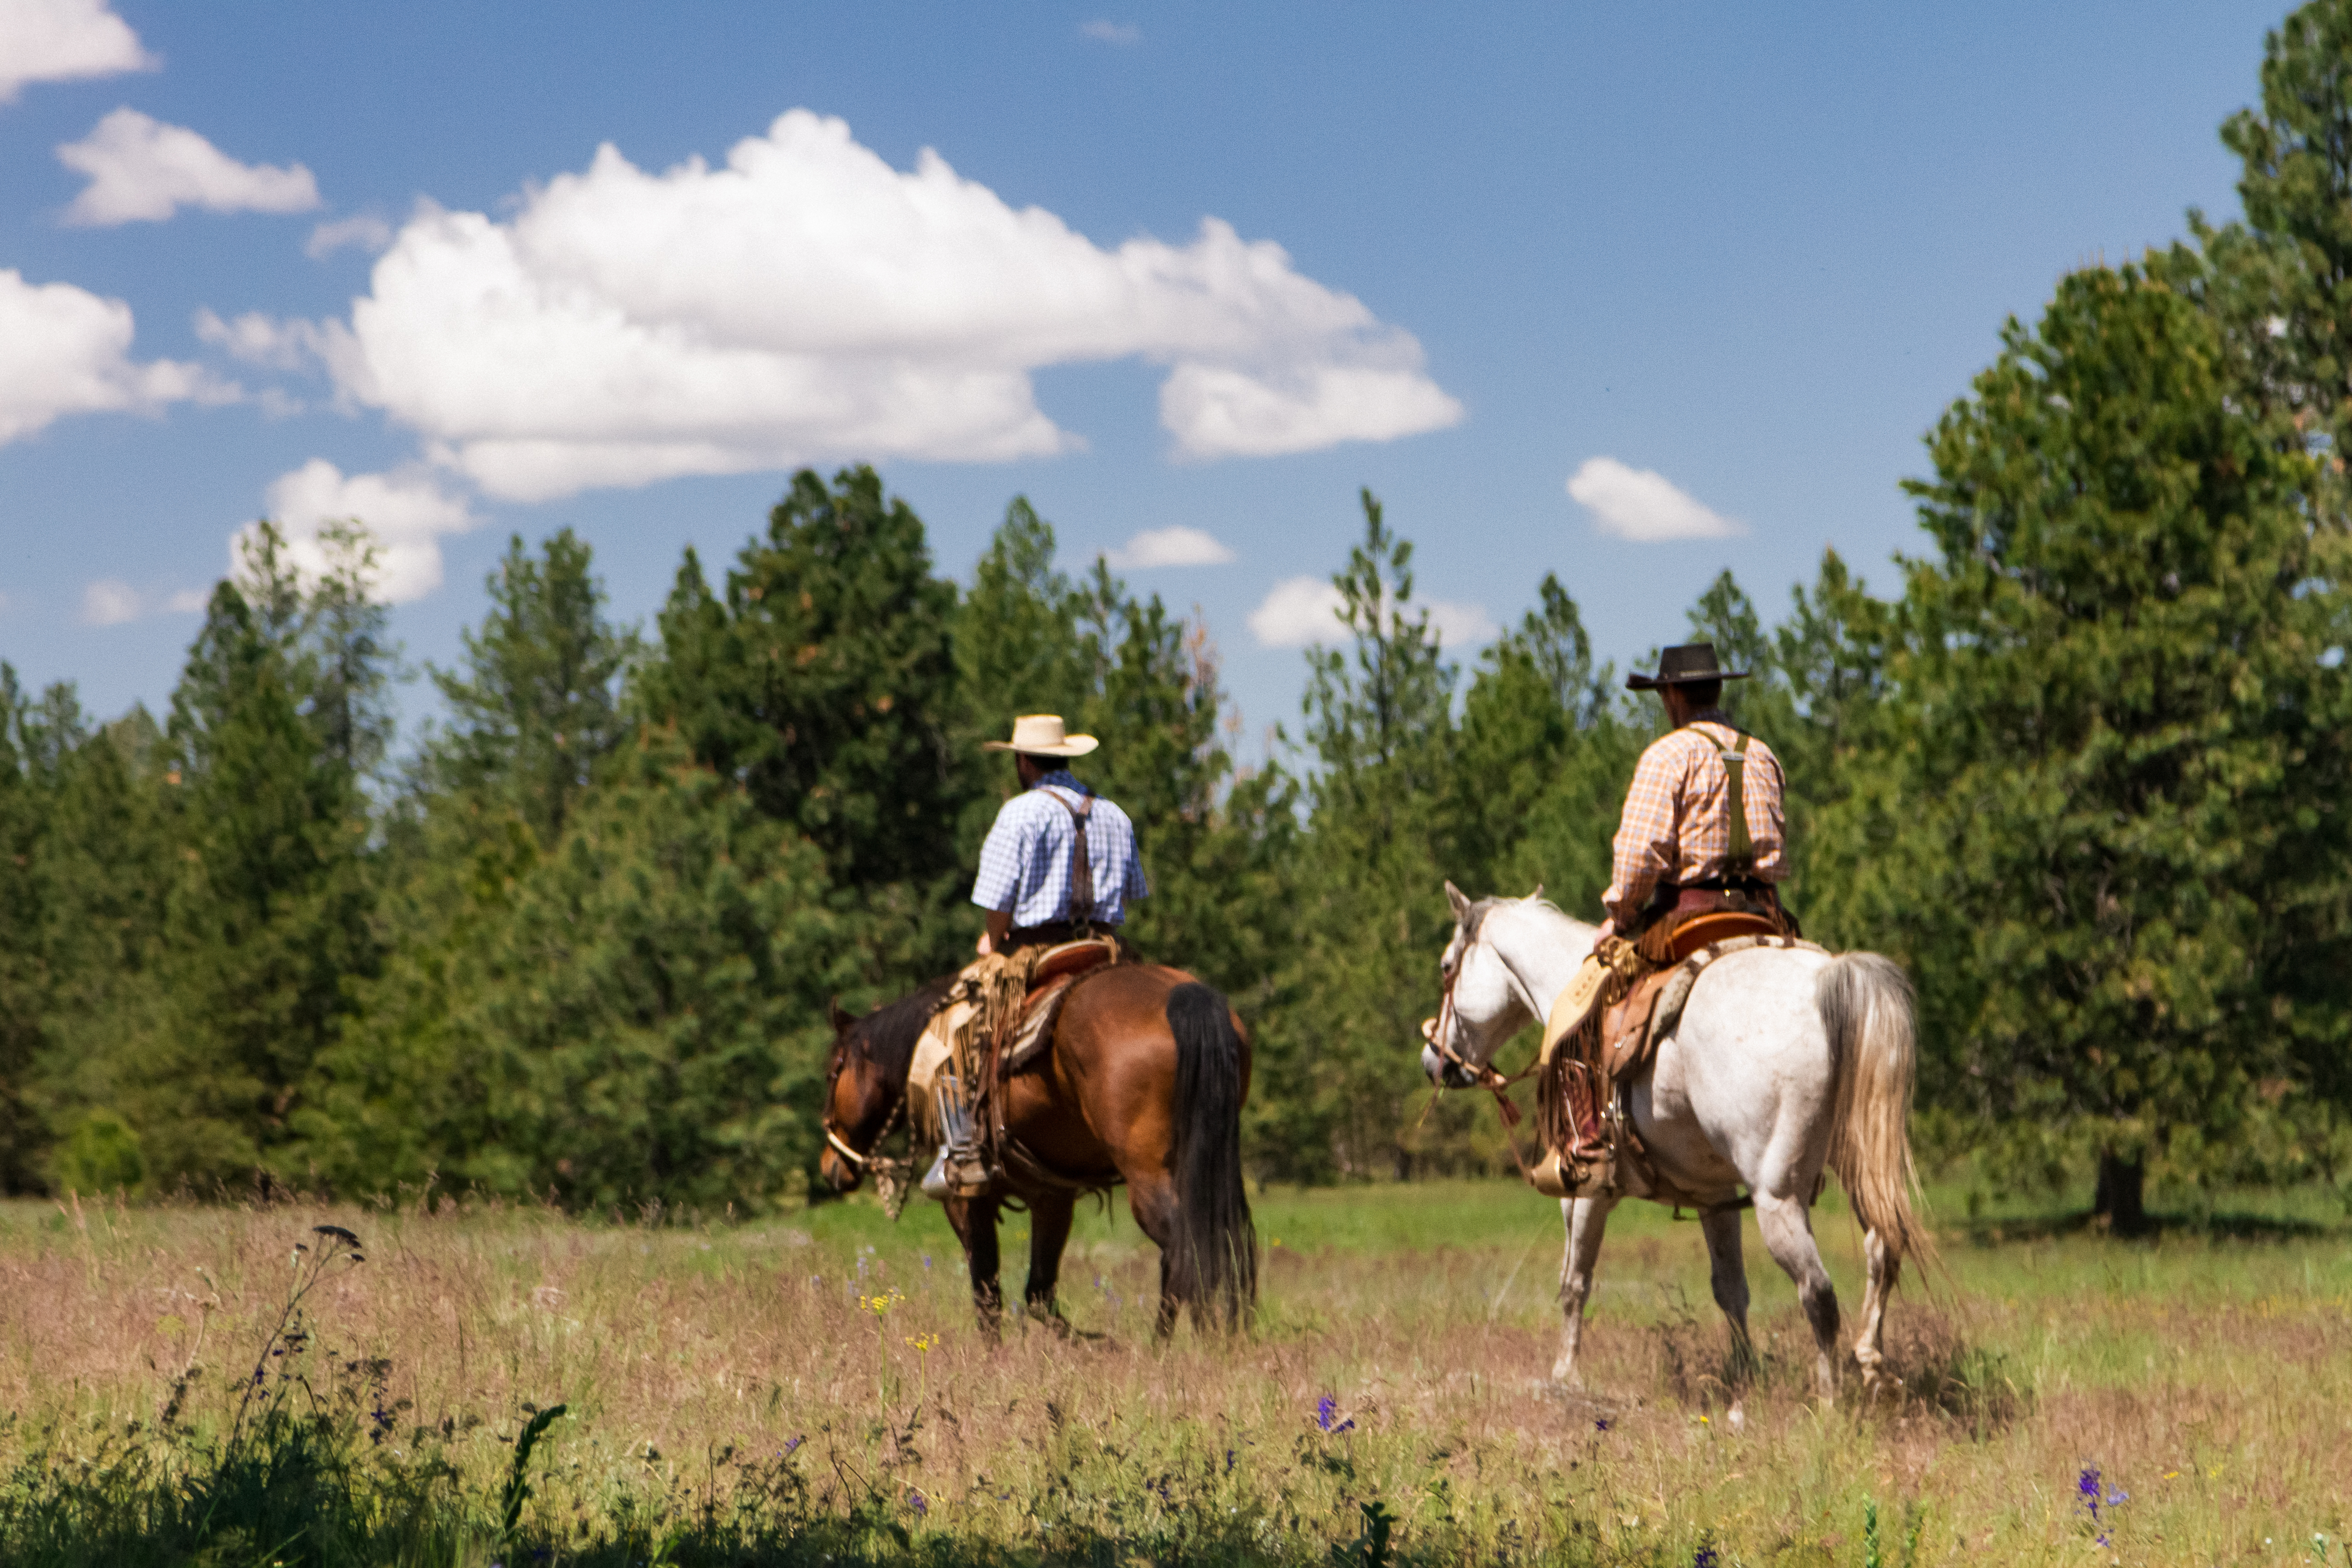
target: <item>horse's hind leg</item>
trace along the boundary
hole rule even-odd
[[[1837,1388],[1836,1350],[1841,1318],[1833,1289],[1811,1228],[1808,1206],[1799,1199],[1759,1192],[1755,1194],[1755,1208],[1762,1238],[1771,1255],[1797,1285],[1800,1300],[1817,1344],[1816,1382],[1818,1394],[1824,1402],[1834,1401]]]
[[[1550,1373],[1553,1382],[1569,1387],[1582,1386],[1577,1363],[1587,1300],[1608,1215],[1618,1200],[1612,1198],[1577,1198],[1561,1200],[1567,1233],[1559,1293],[1563,1319],[1561,1350]]]
[[[1883,1376],[1885,1312],[1899,1276],[1902,1256],[1889,1244],[1881,1229],[1865,1228],[1864,1240],[1867,1279],[1854,1352],[1865,1390],[1876,1391]]]
[[[1160,1248],[1160,1295],[1154,1331],[1155,1339],[1165,1340],[1173,1331],[1181,1303],[1177,1292],[1172,1250],[1179,1241],[1178,1202],[1175,1183],[1164,1171],[1147,1172],[1129,1172],[1129,1207],[1141,1230]]]
[[[982,1332],[992,1340],[1000,1333],[1003,1300],[999,1281],[1000,1259],[997,1227],[999,1206],[995,1199],[958,1200],[946,1202],[947,1215],[963,1246],[978,1324]]]
[[[1032,1232],[1029,1268],[1024,1294],[1027,1313],[1060,1336],[1068,1333],[1068,1324],[1059,1310],[1055,1298],[1059,1268],[1072,1226],[1076,1199],[1075,1194],[1060,1193],[1030,1200]]]
[[[1755,1357],[1748,1322],[1749,1292],[1744,1271],[1740,1212],[1736,1209],[1716,1209],[1701,1215],[1702,1230],[1709,1251],[1713,1296],[1729,1326],[1730,1352],[1726,1380],[1735,1390],[1744,1388],[1755,1371]]]

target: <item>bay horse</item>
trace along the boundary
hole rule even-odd
[[[1815,1385],[1824,1401],[1836,1395],[1840,1310],[1810,1224],[1824,1168],[1836,1173],[1864,1228],[1867,1279],[1854,1353],[1866,1390],[1882,1379],[1884,1314],[1906,1255],[1933,1258],[1932,1237],[1913,1213],[1914,1170],[1906,1127],[1916,1070],[1913,991],[1900,968],[1881,955],[1759,947],[1723,954],[1699,973],[1677,1026],[1632,1079],[1628,1099],[1633,1127],[1662,1177],[1704,1203],[1700,1225],[1710,1254],[1712,1291],[1729,1325],[1734,1377],[1745,1378],[1755,1363],[1746,1319],[1749,1297],[1741,1258],[1740,1185],[1748,1187],[1765,1247],[1795,1283],[1816,1344]],[[1528,1023],[1543,1023],[1599,933],[1538,897],[1471,900],[1446,883],[1457,925],[1439,965],[1453,1005],[1440,1012],[1448,1048],[1475,1069],[1489,1068],[1495,1051]],[[1582,1317],[1607,1218],[1618,1197],[1561,1199],[1566,1238],[1559,1292],[1564,1331],[1552,1380],[1575,1387]],[[1474,1079],[1432,1044],[1423,1046],[1423,1068],[1433,1083],[1466,1088]]]
[[[1252,1059],[1247,1034],[1222,994],[1175,968],[1122,962],[1080,976],[1062,1005],[1049,1053],[1035,1065],[1003,1080],[1006,1129],[1057,1181],[1016,1183],[1007,1196],[945,1200],[948,1215],[963,1247],[980,1327],[994,1335],[1003,1313],[996,1223],[1008,1196],[1025,1203],[1033,1218],[1025,1303],[1030,1314],[1063,1331],[1055,1289],[1078,1196],[1124,1182],[1136,1223],[1162,1250],[1156,1334],[1171,1333],[1181,1308],[1190,1306],[1197,1327],[1237,1327],[1255,1300],[1255,1239],[1240,1158],[1240,1113],[1247,1093]],[[855,1190],[883,1139],[907,1118],[908,1075],[919,1035],[957,979],[948,975],[859,1019],[835,1012],[836,1037],[827,1065],[822,1177],[836,1193]],[[916,1130],[917,1171],[929,1160]]]

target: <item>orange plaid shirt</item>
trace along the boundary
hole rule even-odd
[[[1620,931],[1635,925],[1656,888],[1719,879],[1726,875],[1730,850],[1727,773],[1719,753],[1736,743],[1739,733],[1720,709],[1708,709],[1647,748],[1640,759],[1613,842],[1612,882],[1602,900]],[[1758,879],[1776,883],[1786,875],[1782,768],[1777,757],[1762,741],[1749,739],[1742,793]]]

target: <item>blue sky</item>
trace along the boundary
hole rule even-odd
[[[450,660],[505,538],[572,526],[592,542],[621,616],[650,618],[688,543],[722,562],[763,519],[793,463],[869,458],[927,520],[941,569],[963,576],[1016,492],[1056,525],[1069,566],[1124,550],[1130,584],[1204,613],[1252,731],[1295,714],[1317,593],[1360,532],[1359,486],[1379,493],[1464,656],[1557,571],[1620,663],[1680,634],[1692,598],[1727,566],[1773,616],[1833,545],[1884,590],[1918,536],[1897,481],[1922,469],[1920,437],[2066,269],[2179,236],[2186,207],[2236,211],[2219,121],[2252,98],[2272,5],[1616,6],[432,5],[373,7],[0,0],[0,653],[29,684],[72,679],[100,713],[163,702],[240,524],[359,510],[395,545],[385,590],[411,660]]]

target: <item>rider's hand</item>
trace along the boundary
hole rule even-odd
[[[995,950],[990,933],[984,930],[978,938],[975,946],[975,952],[982,956],[990,955]]]
[[[1597,952],[1607,940],[1614,934],[1613,918],[1605,918],[1599,928],[1592,944],[1592,950]]]

